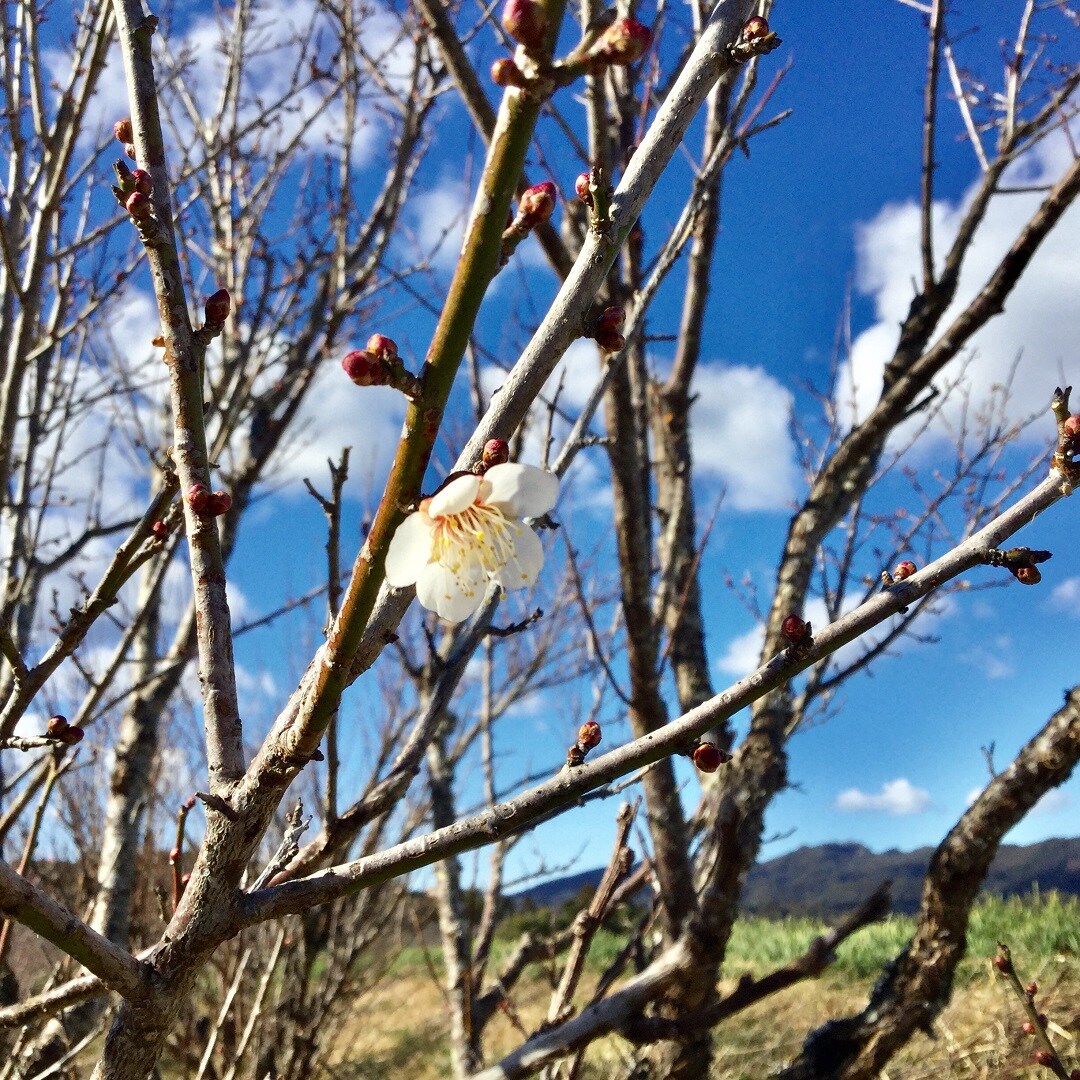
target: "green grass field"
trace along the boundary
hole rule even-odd
[[[1019,900],[986,899],[973,911],[967,953],[958,974],[954,999],[935,1024],[934,1038],[918,1035],[881,1075],[886,1080],[966,1078],[1025,1080],[1052,1075],[1031,1063],[1031,1043],[1020,1031],[1025,1016],[989,965],[999,939],[1009,944],[1021,978],[1040,982],[1039,1005],[1051,1018],[1050,1034],[1070,1069],[1080,1066],[1080,900],[1051,894]],[[912,933],[913,919],[897,916],[858,932],[841,947],[835,963],[819,978],[788,989],[738,1015],[715,1031],[716,1061],[711,1080],[762,1080],[798,1051],[805,1034],[828,1019],[859,1011],[883,964],[897,954]],[[446,1008],[431,972],[442,970],[437,949],[406,949],[398,958],[387,979],[376,992],[357,1003],[355,1018],[339,1045],[336,1078],[407,1077],[413,1080],[450,1076],[446,1054]],[[722,990],[744,973],[762,975],[801,954],[824,925],[806,918],[748,918],[737,923],[730,943]],[[550,991],[549,974],[537,970],[519,984],[512,997],[517,1016],[530,1031],[542,1018]],[[584,1075],[597,1080],[615,1075],[628,1050],[625,1043],[613,1037],[591,1048]],[[603,931],[595,938],[579,1003],[621,945],[621,938]],[[516,1046],[521,1037],[507,1018],[497,1015],[486,1032],[489,1059]],[[498,946],[507,951],[514,943],[505,939]]]

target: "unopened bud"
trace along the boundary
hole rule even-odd
[[[130,118],[125,118],[114,123],[114,135],[118,142],[125,144],[133,143],[133,128]]]
[[[614,353],[621,352],[626,346],[626,339],[616,330],[599,330],[593,335],[593,339],[605,352]]]
[[[232,311],[231,295],[227,289],[223,288],[218,290],[204,301],[204,315],[206,324],[214,326],[222,326]]]
[[[497,86],[524,88],[529,81],[513,60],[506,58],[502,58],[493,62],[491,69],[491,79]]]
[[[491,439],[484,445],[482,460],[485,467],[490,468],[496,465],[508,463],[510,455],[508,442],[503,439]]]
[[[388,381],[388,370],[385,361],[364,350],[357,350],[347,353],[342,360],[342,367],[353,383],[360,386],[379,385],[385,385]]]
[[[1037,585],[1042,579],[1041,573],[1037,567],[1033,565],[1019,567],[1014,573],[1017,580],[1024,585]]]
[[[1037,995],[1038,989],[1038,984],[1034,981],[1029,982],[1025,988],[1025,992],[1029,998],[1033,998]]]
[[[68,720],[62,715],[54,715],[47,720],[46,729],[46,736],[53,738],[59,738],[69,727]]]
[[[1050,1052],[1044,1049],[1038,1049],[1032,1055],[1033,1061],[1037,1064],[1047,1068],[1052,1068],[1054,1063],[1053,1056]]]
[[[148,219],[152,214],[152,204],[148,194],[136,190],[127,197],[125,204],[126,209],[133,219],[140,221]]]
[[[186,500],[193,513],[200,517],[207,516],[211,500],[211,492],[202,484],[195,484],[186,492]]]
[[[999,953],[993,958],[992,963],[996,970],[1004,974],[1009,974],[1012,970],[1012,966],[1011,959],[1003,953]]]
[[[595,325],[597,333],[609,333],[621,330],[624,320],[624,312],[621,306],[613,305],[604,308],[596,320]]]
[[[84,730],[79,726],[69,726],[58,734],[59,740],[66,745],[76,745],[82,741],[84,737]]]
[[[193,810],[196,804],[196,800],[195,796],[190,796],[184,801],[183,806],[188,811]]]
[[[588,53],[590,59],[601,65],[625,66],[635,63],[649,48],[652,42],[652,31],[634,18],[619,18],[601,34]]]
[[[506,32],[516,41],[530,50],[537,50],[543,45],[548,26],[547,16],[542,5],[535,0],[507,0],[502,13],[502,24]]]
[[[387,360],[398,356],[398,345],[390,338],[381,334],[374,334],[369,339],[366,346],[366,351],[373,356],[380,359]]]
[[[902,581],[914,575],[917,571],[917,567],[913,562],[906,560],[898,563],[894,570],[892,575],[895,581]]]
[[[1030,1021],[1026,1021],[1022,1026],[1022,1030],[1024,1034],[1030,1036],[1034,1035],[1036,1028],[1035,1024]]]
[[[180,858],[180,851],[178,847],[174,847],[169,854],[169,861],[174,864],[178,862]]]
[[[206,512],[208,517],[215,517],[224,515],[231,509],[233,501],[231,495],[227,492],[218,490],[212,493],[209,498]]]
[[[151,175],[145,169],[137,168],[130,174],[135,183],[135,191],[148,195],[152,193],[153,189],[153,183]]]
[[[797,615],[792,614],[786,617],[782,624],[781,631],[784,637],[792,644],[797,644],[801,642],[808,636],[810,629],[810,624]]]
[[[692,759],[698,770],[707,773],[715,772],[726,758],[714,743],[702,740],[694,749],[692,753]]]
[[[591,192],[591,175],[588,171],[579,175],[575,182],[575,191],[580,201],[591,207],[593,204],[593,198]]]
[[[602,736],[600,725],[594,721],[588,721],[580,727],[577,740],[578,746],[587,751],[592,749],[601,742]]]
[[[519,202],[518,217],[525,228],[531,229],[548,220],[554,211],[556,199],[556,192],[555,185],[549,181],[545,181],[532,186],[524,191],[520,197]]]
[[[761,16],[753,16],[747,20],[742,29],[741,36],[747,42],[758,40],[768,35],[770,31],[769,25],[766,19]]]
[[[153,523],[151,527],[151,532],[153,536],[159,539],[165,539],[169,534],[169,529],[164,521],[158,520]]]
[[[1070,415],[1064,422],[1063,426],[1064,434],[1069,438],[1075,438],[1080,435],[1080,415]]]

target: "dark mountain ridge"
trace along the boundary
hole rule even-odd
[[[749,873],[744,894],[744,913],[776,916],[791,914],[833,916],[853,909],[885,879],[892,880],[893,911],[909,914],[918,909],[922,879],[934,849],[929,846],[906,852],[892,849],[876,854],[859,843],[833,843],[803,848],[755,865]],[[983,887],[983,892],[1004,897],[1027,895],[1034,889],[1080,896],[1080,837],[1051,839],[1030,845],[1001,845]],[[559,907],[571,899],[584,887],[597,885],[603,870],[597,869],[578,873],[539,885],[514,895],[514,902]]]

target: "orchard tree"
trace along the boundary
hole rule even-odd
[[[715,1027],[765,995],[824,970],[837,943],[888,909],[880,889],[797,962],[721,997],[717,988],[746,873],[761,853],[767,809],[787,786],[790,737],[829,712],[839,686],[919,630],[919,621],[976,567],[1034,586],[1051,552],[1008,545],[1013,534],[1073,492],[1080,438],[1067,387],[1041,386],[1053,423],[1035,419],[1046,453],[1024,466],[1007,389],[975,402],[956,379],[983,328],[1008,319],[1005,305],[1080,191],[1069,5],[1021,3],[1000,71],[965,69],[957,55],[966,36],[941,0],[908,4],[927,24],[916,279],[882,367],[841,346],[829,384],[813,388],[821,416],[792,418],[803,470],[774,582],[762,600],[759,666],[728,688],[715,686],[704,588],[712,515],[699,514],[706,485],[693,455],[709,298],[716,294],[722,182],[729,165],[788,119],[774,14],[746,0],[689,4],[687,25],[666,8],[609,11],[587,0],[570,20],[558,0],[508,0],[497,16],[422,0],[399,9],[314,0],[284,10],[255,3],[166,21],[129,0],[65,16],[21,2],[4,7],[5,177],[2,221],[0,447],[4,589],[0,624],[1,906],[9,1075],[53,1074],[97,1054],[94,1077],[311,1075],[324,1067],[328,1044],[388,962],[387,928],[418,909],[409,876],[432,866],[456,1076],[577,1076],[590,1043],[613,1031],[631,1040],[636,1075],[707,1076]],[[886,969],[864,1011],[811,1032],[788,1077],[871,1077],[948,1002],[972,903],[1003,835],[1071,772],[1080,753],[1078,689],[948,831],[930,862],[914,938]],[[633,807],[617,810],[615,851],[597,891],[569,930],[525,938],[497,971],[491,959],[513,845],[541,824],[628,789],[638,794],[648,859],[632,867]],[[302,479],[327,528],[317,576],[257,619],[234,584],[274,557],[264,514]],[[430,222],[442,119],[467,117],[483,150],[448,287],[437,292],[453,223]],[[589,701],[567,724],[567,759],[535,776],[497,753],[515,708],[535,699]],[[532,962],[563,958],[544,1024],[496,1064],[485,1051],[484,1030]],[[273,622],[297,628],[296,609],[322,613],[324,628],[278,636],[296,690],[277,697],[235,660],[234,641]],[[589,999],[581,1000],[581,969],[595,929],[645,884],[656,902]],[[976,176],[956,220],[943,225],[935,194],[943,130],[962,133]],[[517,360],[499,365],[496,347],[520,315],[541,259],[560,283],[526,327]],[[1034,203],[991,260],[975,259],[999,205],[1019,192]],[[397,444],[368,463],[377,496],[356,529],[352,442]],[[929,468],[909,451],[949,420],[955,444]],[[483,847],[490,853],[481,902],[473,904],[460,855]],[[640,221],[659,184],[672,228],[653,246]],[[771,380],[760,413],[788,420],[791,396]],[[589,485],[611,492],[599,511],[561,513]],[[782,463],[747,459],[731,471],[747,482]],[[677,758],[692,761],[701,803],[679,784]],[[858,63],[858,26],[837,27]],[[670,365],[657,363],[657,344],[675,339]],[[658,301],[677,292],[678,322]]]

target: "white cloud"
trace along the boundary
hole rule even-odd
[[[906,777],[884,782],[879,794],[866,793],[857,788],[850,788],[840,793],[835,800],[834,809],[843,812],[883,812],[899,816],[906,816],[924,813],[932,807],[933,802],[928,791],[914,786]]]
[[[1073,805],[1073,799],[1068,793],[1057,787],[1046,792],[1032,808],[1030,812],[1034,814],[1052,815],[1071,809]]]
[[[1014,658],[1015,654],[1013,640],[1007,635],[997,635],[983,644],[972,648],[962,653],[959,658],[962,662],[978,669],[985,678],[993,680],[1011,677],[1016,671]]]
[[[797,471],[788,423],[793,399],[791,393],[761,368],[708,364],[697,367],[692,390],[698,395],[693,405],[693,453],[698,474],[714,477],[725,484],[727,508],[743,511],[785,510],[794,498],[797,485]]]
[[[1080,577],[1073,576],[1064,580],[1054,587],[1049,599],[1050,605],[1057,609],[1070,612],[1075,618],[1078,613],[1077,605],[1080,601]]]
[[[406,212],[406,218],[413,235],[412,246],[414,255],[428,259],[434,268],[445,271],[452,270],[460,255],[470,208],[470,193],[460,178],[446,178],[428,190],[419,192],[410,199]]]
[[[1045,409],[1054,385],[1061,379],[1077,381],[1075,342],[1080,334],[1080,317],[1071,283],[1080,279],[1080,212],[1073,206],[1038,250],[1022,280],[1006,301],[1006,310],[971,340],[975,356],[963,376],[976,407],[1007,381],[1016,359],[1020,357],[1007,415],[1015,421]],[[879,396],[883,369],[898,340],[898,325],[906,315],[920,273],[919,254],[920,215],[915,202],[886,205],[874,219],[860,228],[857,237],[857,288],[873,297],[877,321],[855,338],[850,361],[838,382],[837,400],[847,416],[853,399],[856,415],[864,418]],[[963,268],[957,298],[940,326],[943,330],[980,289],[1044,196],[1039,192],[1001,196],[993,202]],[[1061,174],[1068,152],[1063,140],[1048,139],[1010,172],[1009,182],[1036,186],[1050,184]],[[959,204],[936,203],[933,211],[939,259],[956,233],[973,195],[970,191]],[[946,437],[956,430],[963,404],[961,394],[954,394],[931,424],[933,434]],[[959,375],[957,362],[936,381],[942,386]],[[1050,428],[1045,425],[1032,431],[1033,438],[1049,439]]]

